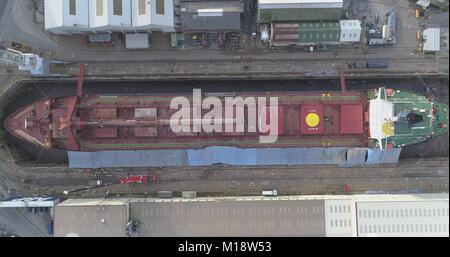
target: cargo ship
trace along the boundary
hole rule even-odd
[[[215,97],[224,103],[227,97],[239,98],[277,97],[277,115],[266,117],[266,122],[276,117],[276,141],[269,143],[261,143],[259,137],[270,132],[269,128],[262,129],[267,123],[256,122],[256,131],[250,131],[248,125],[243,132],[192,131],[188,132],[174,132],[170,125],[173,115],[180,110],[171,108],[171,101],[181,95],[171,94],[133,95],[84,95],[80,93],[76,96],[49,98],[22,108],[11,114],[5,121],[6,130],[14,136],[47,149],[55,149],[72,151],[133,150],[164,149],[195,149],[213,146],[229,146],[241,148],[335,147],[361,147],[385,149],[402,147],[426,141],[431,138],[448,132],[448,106],[418,93],[382,88],[375,90],[323,92],[285,92],[202,94],[202,97]],[[220,119],[219,127],[231,126],[235,128],[237,119],[249,121],[247,108],[243,115],[232,111],[234,116],[229,119]],[[201,110],[197,119],[193,116],[183,121],[193,125],[198,124],[210,110]],[[194,95],[183,96],[192,103]],[[224,104],[220,113],[225,113],[228,107]]]

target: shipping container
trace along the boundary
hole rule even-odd
[[[89,186],[99,186],[103,184],[103,181],[101,180],[90,180],[88,183]]]
[[[182,193],[182,197],[185,198],[195,198],[196,196],[196,191],[183,191]]]
[[[158,198],[172,198],[172,191],[158,191]]]
[[[383,60],[375,60],[371,61],[368,61],[367,64],[367,68],[387,68],[388,66],[387,62]]]

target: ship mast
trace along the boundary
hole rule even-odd
[[[346,92],[346,88],[345,71],[345,67],[343,64],[340,69],[340,82],[341,90],[342,92]]]

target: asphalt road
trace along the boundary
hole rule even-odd
[[[437,8],[432,6],[430,10],[430,21],[431,25],[436,25],[444,28],[448,28],[449,24],[449,12],[447,11],[443,11]]]
[[[55,37],[44,31],[42,24],[36,24],[27,6],[28,0],[8,0],[7,6],[12,8],[12,12],[5,12],[0,21],[0,40],[18,41],[30,44],[35,50],[52,59],[79,62],[107,62],[112,64],[119,62],[131,61],[135,62],[173,60],[194,60],[198,61],[211,60],[220,60],[223,64],[217,71],[230,69],[234,64],[225,61],[246,58],[251,62],[258,59],[270,60],[275,59],[295,59],[299,60],[306,59],[313,59],[326,61],[352,58],[357,59],[378,58],[401,59],[408,58],[408,62],[412,64],[410,70],[419,71],[423,62],[423,57],[416,53],[418,41],[414,39],[415,32],[411,24],[410,17],[403,23],[406,27],[404,40],[398,45],[392,48],[379,48],[366,50],[360,49],[340,49],[338,58],[334,56],[335,52],[315,53],[306,53],[299,50],[271,50],[249,49],[236,51],[230,50],[214,50],[208,49],[186,50],[166,50],[130,51],[111,48],[87,47],[82,44],[82,37],[73,36],[69,37]],[[440,58],[448,60],[448,54],[441,54]],[[384,0],[388,5],[392,5],[391,1]],[[320,70],[320,63],[315,66]],[[122,70],[111,67],[117,71]],[[127,66],[121,63],[121,67]]]
[[[2,16],[4,11],[5,11],[5,6],[6,8],[7,1],[0,1],[0,17]]]
[[[50,219],[49,213],[28,213],[25,208],[0,208],[0,232],[2,231],[16,234],[16,236],[29,237],[43,237],[48,236],[47,227],[47,223]]]
[[[419,161],[413,160],[403,161],[399,164],[352,167],[338,167],[334,165],[308,166],[224,166],[220,165],[203,167],[174,167],[110,170],[106,170],[90,173],[62,168],[58,172],[57,168],[50,171],[45,168],[37,168],[28,170],[30,180],[26,183],[42,194],[49,193],[49,189],[56,194],[61,194],[62,190],[82,189],[87,187],[89,180],[100,179],[113,185],[99,187],[94,189],[77,191],[71,197],[103,197],[107,194],[126,196],[146,194],[150,196],[161,190],[172,190],[177,197],[183,191],[193,190],[198,192],[200,196],[210,196],[221,195],[225,196],[240,195],[259,195],[262,189],[278,189],[280,194],[285,195],[310,194],[343,194],[343,185],[348,184],[351,188],[352,193],[363,193],[369,190],[382,190],[393,193],[408,189],[416,189],[423,193],[440,192],[448,192],[448,158]],[[136,184],[122,185],[117,182],[128,175],[156,175],[158,181],[145,184]]]

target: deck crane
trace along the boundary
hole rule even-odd
[[[71,97],[67,109],[66,116],[60,118],[60,123],[59,130],[63,130],[68,128],[68,150],[79,150],[79,146],[76,139],[75,140],[75,135],[74,131],[72,127],[72,116],[75,110],[75,108],[83,94],[82,89],[83,89],[84,71],[85,65],[82,63],[80,63],[78,72],[77,81],[77,95]]]

